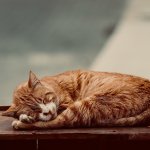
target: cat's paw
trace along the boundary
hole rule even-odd
[[[33,123],[34,122],[34,118],[25,114],[21,114],[19,117],[19,120],[24,123]]]
[[[12,127],[17,130],[22,129],[29,129],[33,128],[33,125],[31,124],[27,124],[22,122],[18,120],[16,120],[12,122]]]
[[[12,123],[12,127],[15,129],[19,129],[19,125],[21,122],[17,120],[14,120]]]

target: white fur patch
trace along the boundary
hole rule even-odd
[[[21,121],[24,120],[28,120],[28,116],[25,114],[21,114],[19,117],[20,122]]]
[[[32,117],[25,114],[21,114],[19,117],[19,120],[22,122],[31,122],[33,118]]]
[[[57,112],[56,105],[54,102],[49,102],[51,103],[43,104],[39,104],[39,105],[42,110],[42,111],[39,115],[39,119],[43,121],[47,121],[52,119],[53,118],[57,116]],[[44,114],[47,113],[46,115]]]
[[[15,119],[12,123],[12,127],[15,129],[19,129],[18,125],[20,124],[20,121],[16,120]]]

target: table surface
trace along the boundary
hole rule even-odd
[[[1,106],[0,109],[0,139],[8,139],[12,140],[19,139],[62,139],[91,139],[98,138],[102,140],[146,140],[150,140],[150,128],[148,127],[127,127],[129,128],[124,127],[104,128],[88,128],[68,129],[62,129],[42,130],[21,130],[23,131],[14,130],[11,125],[11,124],[14,119],[9,117],[1,116],[2,111],[3,111],[8,108],[3,106]]]

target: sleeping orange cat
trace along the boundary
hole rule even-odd
[[[59,128],[82,127],[90,127],[113,126],[139,126],[143,125],[147,126],[150,125],[150,81],[146,79],[134,76],[122,74],[115,73],[99,72],[79,70],[65,72],[54,76],[48,76],[41,79],[38,79],[35,74],[30,71],[29,77],[28,81],[19,85],[14,92],[13,97],[13,101],[11,106],[3,115],[7,116],[11,116],[17,118],[18,120],[13,121],[12,126],[16,129],[28,129],[43,128],[41,129],[50,128]]]

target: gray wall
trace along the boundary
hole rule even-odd
[[[59,72],[65,70],[81,68],[87,68],[95,57],[113,30],[118,21],[124,7],[124,1],[118,0],[0,0],[0,92],[1,90],[0,99],[0,105],[5,104],[10,104],[13,90],[17,84],[27,79],[29,69],[34,71],[41,76]]]

